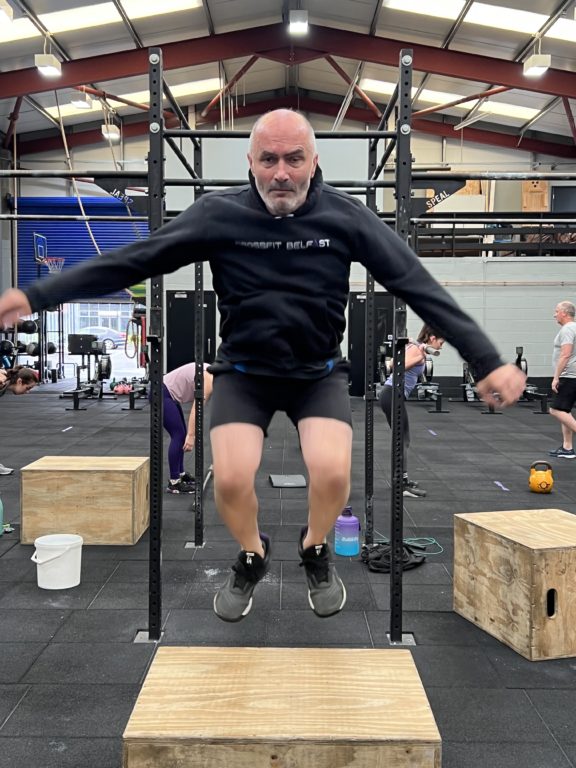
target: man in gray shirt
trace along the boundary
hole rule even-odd
[[[553,378],[551,387],[554,393],[550,409],[550,413],[560,422],[563,436],[563,445],[553,451],[549,454],[559,458],[574,459],[576,455],[573,448],[573,437],[576,430],[576,421],[571,412],[576,402],[576,324],[575,319],[576,307],[571,301],[562,301],[555,308],[554,317],[561,328],[554,340],[553,359]]]

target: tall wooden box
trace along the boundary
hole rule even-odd
[[[36,537],[55,533],[74,533],[82,536],[85,544],[111,544],[124,545],[133,544],[139,540],[149,523],[149,459],[145,457],[46,456],[22,468],[21,473],[21,543],[32,544]]]
[[[423,687],[408,649],[176,647],[159,647],[124,733],[124,768],[385,768],[441,768],[441,739]]]
[[[454,584],[454,610],[530,660],[539,660],[576,656],[576,516],[558,509],[541,509],[459,514],[455,515]]]

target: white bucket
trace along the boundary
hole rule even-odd
[[[34,543],[36,550],[30,559],[37,564],[37,583],[40,588],[57,590],[71,588],[80,584],[81,572],[81,557],[83,540],[81,536],[73,534],[52,534],[36,538]]]

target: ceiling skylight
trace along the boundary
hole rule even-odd
[[[433,3],[428,0],[383,0],[383,7],[395,10],[453,20],[457,18],[464,5],[464,0],[435,0]]]
[[[526,34],[535,34],[545,23],[549,17],[545,14],[494,5],[474,1],[464,19],[464,24],[472,24]],[[456,20],[464,5],[463,0],[401,0],[383,0],[383,7],[393,10],[424,15],[441,19]],[[576,20],[566,19],[559,19],[543,37],[576,42]]]
[[[81,29],[107,25],[115,23],[122,23],[122,19],[113,2],[105,2],[99,4],[87,5],[70,10],[38,14],[38,18],[51,34],[56,34]],[[145,2],[141,0],[122,0],[122,5],[128,17],[133,20],[189,10],[201,7],[203,0],[163,0],[159,3]],[[14,20],[11,25],[4,25],[0,30],[0,44],[30,38],[41,37],[41,33],[28,18],[22,17]]]

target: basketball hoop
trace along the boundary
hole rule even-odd
[[[50,273],[54,273],[61,272],[65,259],[64,257],[45,257],[44,261],[42,262],[48,269]]]

